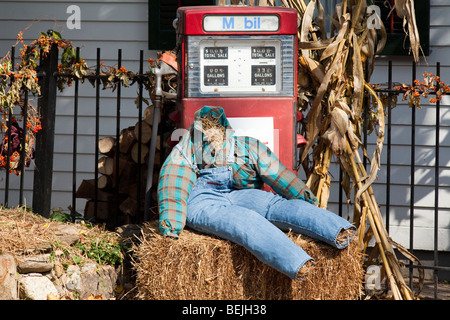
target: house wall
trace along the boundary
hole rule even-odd
[[[4,55],[15,42],[17,33],[24,29],[24,40],[28,42],[38,37],[40,32],[52,29],[60,31],[64,38],[72,40],[75,46],[81,46],[81,55],[91,67],[95,65],[97,48],[101,48],[101,60],[107,65],[117,65],[117,52],[119,48],[123,50],[123,65],[129,70],[138,71],[139,50],[144,50],[145,69],[149,57],[155,58],[156,52],[147,50],[148,0],[122,1],[88,0],[68,1],[47,0],[43,1],[0,1],[0,56]],[[436,107],[423,98],[423,107],[416,112],[416,146],[415,199],[417,207],[414,211],[414,248],[427,250],[433,249],[434,204],[434,167],[435,155],[434,146],[435,132],[434,128]],[[394,240],[409,248],[409,211],[410,187],[411,118],[409,107],[399,99],[398,105],[392,112],[392,151],[390,233]],[[69,88],[58,95],[57,106],[53,192],[52,206],[66,208],[71,204],[72,174],[73,88]],[[441,80],[450,83],[450,63],[448,59],[450,42],[450,4],[445,0],[431,0],[431,21],[430,34],[431,54],[417,66],[417,79],[424,72],[434,72],[436,63],[441,61]],[[449,251],[450,247],[450,104],[450,97],[444,97],[441,106],[439,201],[439,249]],[[94,157],[95,133],[95,89],[88,83],[81,86],[79,109],[77,184],[83,179],[92,179],[96,161]],[[387,81],[387,62],[392,59],[394,67],[393,81],[411,84],[411,59],[406,57],[378,57],[371,83],[383,83]],[[115,135],[116,94],[106,90],[102,92],[100,136]],[[125,98],[122,104],[121,128],[134,125],[137,120],[137,110],[135,105],[136,89],[124,89],[122,94]],[[376,196],[385,215],[386,146],[382,155],[383,165],[379,173],[379,178],[374,185]],[[66,12],[69,5],[77,5],[81,11],[81,29],[67,29],[66,21],[71,14]],[[31,167],[25,177],[25,203],[31,206],[33,179]],[[19,178],[12,177],[11,185],[10,206],[18,202]],[[332,192],[329,208],[337,212],[338,191]],[[84,200],[78,199],[77,210],[83,212]],[[369,137],[369,155],[373,152],[373,137]],[[0,177],[0,192],[4,180],[4,173]],[[337,183],[333,181],[333,190],[337,190]],[[1,192],[0,203],[4,200]]]

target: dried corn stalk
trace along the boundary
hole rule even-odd
[[[354,201],[353,223],[359,227],[359,238],[361,251],[365,252],[370,240],[374,238],[376,245],[368,257],[367,264],[377,263],[381,259],[394,299],[413,299],[413,292],[405,284],[393,246],[414,262],[419,261],[403,248],[391,240],[383,223],[380,211],[371,186],[380,167],[380,158],[383,146],[385,118],[384,107],[380,99],[368,82],[374,66],[375,55],[382,50],[386,41],[386,32],[379,18],[381,28],[375,29],[367,23],[371,14],[365,0],[346,0],[336,5],[334,15],[330,17],[332,26],[330,36],[325,31],[325,15],[320,0],[311,0],[306,4],[304,0],[282,0],[283,6],[297,9],[300,23],[298,35],[299,42],[298,89],[298,105],[300,110],[307,110],[306,145],[302,151],[301,162],[307,174],[307,183],[319,198],[322,208],[327,206],[330,184],[329,166],[333,154],[337,157],[344,173],[342,186],[349,202]],[[370,127],[376,128],[377,140],[375,150],[371,158],[370,171],[367,173],[362,163],[360,152],[366,157],[370,158],[360,140],[362,127],[363,106],[373,107]],[[404,19],[404,26],[408,26],[409,39],[415,60],[419,58],[419,38],[414,16],[414,0],[395,0],[395,9],[398,16]],[[258,5],[274,6],[274,1],[259,1]],[[375,102],[363,104],[365,98]],[[307,160],[312,154],[312,164]],[[351,200],[352,190],[354,195]],[[380,34],[381,40],[377,39]]]
[[[395,10],[398,17],[403,19],[403,27],[405,31],[409,36],[411,45],[411,49],[416,63],[419,59],[420,42],[419,35],[416,23],[414,4],[414,0],[395,0]],[[406,31],[406,24],[408,29]]]

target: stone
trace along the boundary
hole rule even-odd
[[[58,278],[60,278],[65,272],[63,265],[59,261],[55,261],[53,270],[54,268],[55,276]]]
[[[72,291],[68,290],[68,289],[65,284],[66,284],[68,276],[64,273],[61,277],[56,279],[52,281],[59,294],[59,295],[62,299],[65,298],[69,299],[73,299],[73,296]]]
[[[77,227],[72,225],[66,224],[60,224],[52,226],[52,230],[59,241],[68,245],[72,245],[78,242],[79,241],[81,236]]]
[[[67,277],[65,285],[66,286],[68,290],[72,291],[76,290],[80,290],[81,286],[81,271],[79,266],[75,265],[69,265],[66,271]]]
[[[20,296],[22,299],[37,300],[47,300],[47,298],[50,294],[50,296],[59,297],[58,291],[52,282],[46,277],[38,273],[30,273],[32,274],[22,275],[20,279]]]
[[[40,255],[18,258],[18,262],[17,269],[18,272],[23,274],[28,273],[43,273],[51,271],[54,267],[54,263],[50,261],[50,254],[44,254]]]
[[[97,296],[101,295],[103,299],[109,299],[114,297],[114,290],[116,286],[117,274],[113,266],[98,265],[94,263],[88,263],[81,267],[73,265],[69,266],[66,272],[67,278],[65,278],[65,287],[70,291],[76,291],[80,299],[87,299],[90,295]],[[61,277],[62,280],[65,277]]]
[[[42,253],[43,252],[51,252],[53,248],[51,243],[49,242],[38,243],[35,249],[32,249],[31,253],[35,252],[37,251]]]
[[[16,264],[13,255],[0,255],[0,300],[19,300],[18,291],[18,282],[16,274]]]
[[[81,281],[82,285],[80,289],[80,298],[85,299],[91,294],[95,296],[101,295],[103,299],[108,299],[113,297],[114,291],[116,285],[117,275],[113,267],[111,266],[98,265],[93,263],[89,263],[81,268]]]

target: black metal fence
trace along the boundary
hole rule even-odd
[[[415,268],[429,269],[433,270],[433,276],[435,287],[434,293],[436,298],[437,294],[438,272],[443,271],[450,272],[450,266],[440,266],[439,257],[439,213],[445,209],[440,204],[439,189],[441,188],[440,183],[440,173],[441,167],[440,160],[441,138],[441,101],[437,99],[435,109],[435,117],[434,132],[435,136],[434,151],[434,166],[432,166],[434,171],[434,199],[433,218],[434,222],[433,231],[433,266],[421,266],[410,264],[410,283],[412,283],[413,274],[412,269]],[[416,182],[415,178],[416,166],[416,134],[417,112],[416,108],[410,108],[411,135],[410,162],[410,184],[409,221],[409,251],[414,254],[415,223],[416,200],[415,202],[416,190]],[[387,127],[387,139],[386,146],[387,150],[386,169],[386,196],[385,215],[386,219],[385,223],[388,231],[390,227],[391,195],[391,158],[393,141],[391,132],[392,124],[392,108],[388,104]],[[393,88],[392,62],[389,60],[388,77],[388,88]],[[418,79],[416,64],[413,62],[411,70],[411,84]],[[440,62],[436,63],[435,75],[441,77],[441,69]],[[395,94],[397,90],[389,89],[377,90],[391,94]],[[432,94],[435,95],[439,88],[439,83],[436,89]],[[390,104],[392,100],[388,100]]]
[[[32,210],[47,217],[51,211],[54,143],[55,127],[55,112],[57,105],[57,79],[61,77],[73,77],[74,92],[73,101],[73,138],[72,163],[67,165],[72,165],[72,209],[76,212],[76,193],[81,181],[77,181],[77,145],[79,121],[78,116],[80,79],[70,74],[57,73],[58,53],[54,47],[45,61],[41,61],[39,68],[39,78],[41,89],[41,95],[38,100],[38,108],[42,118],[42,127],[46,129],[38,133],[36,141],[35,167],[40,168],[33,171]],[[433,270],[433,275],[435,287],[435,297],[437,297],[438,272],[450,272],[450,267],[440,265],[439,238],[439,213],[449,209],[442,206],[439,196],[440,182],[440,172],[443,168],[439,161],[440,151],[440,131],[450,128],[441,127],[440,108],[440,100],[436,104],[436,116],[434,128],[435,135],[434,190],[434,234],[433,265],[419,267]],[[409,208],[410,216],[409,227],[410,251],[414,253],[415,221],[415,211],[417,206],[415,202],[416,140],[416,109],[405,106],[399,106],[406,117],[408,112],[411,119],[410,132],[411,138],[410,161],[410,199]],[[84,77],[95,82],[95,146],[92,146],[95,151],[94,176],[94,218],[97,218],[99,198],[99,189],[97,184],[99,148],[98,143],[100,138],[99,130],[100,122],[101,80],[105,75],[100,74],[101,64],[101,51],[97,48],[96,65],[96,73]],[[384,209],[385,223],[388,231],[391,225],[391,156],[396,137],[392,137],[391,130],[393,125],[391,121],[392,117],[391,99],[388,98],[385,147],[386,159],[384,166],[386,172]],[[139,56],[139,71],[133,80],[138,92],[137,115],[138,122],[142,122],[144,81],[149,75],[144,72],[143,50]],[[122,84],[116,87],[116,128],[115,137],[118,144],[121,128],[121,122]],[[390,95],[398,95],[399,91],[393,88],[393,66],[389,61],[386,88],[377,90]],[[119,224],[118,218],[120,214],[119,203],[119,191],[116,183],[114,191],[114,206],[115,210],[113,226]],[[25,198],[23,192],[24,177],[28,174],[23,161],[20,170],[20,187],[19,204],[23,204]],[[3,188],[4,205],[8,207],[10,190],[10,175],[6,174]],[[141,188],[137,188],[137,212],[143,212],[142,204],[146,194]],[[143,184],[144,175],[142,170],[143,166],[138,165],[135,173],[138,187]],[[339,196],[339,213],[342,214],[342,209],[346,203],[341,190]],[[28,92],[24,89],[24,117],[26,117],[26,107],[28,103]],[[416,67],[414,63],[411,68],[411,82],[416,79]],[[122,67],[122,51],[118,50],[117,66]],[[141,215],[134,220],[140,222],[149,218]],[[440,75],[440,64],[437,62],[435,74]],[[119,168],[119,157],[116,153],[115,164]],[[363,138],[366,146],[369,142],[366,133]],[[9,165],[10,154],[5,158]],[[418,266],[410,265],[411,271]],[[14,47],[11,56],[14,60]],[[11,124],[11,112],[8,116]],[[161,132],[168,128],[161,127]],[[154,200],[151,205],[156,208]],[[79,48],[76,55],[79,57]],[[142,159],[139,153],[138,160]],[[22,123],[27,123],[25,118]],[[161,123],[165,121],[163,116]],[[116,176],[117,181],[121,178]],[[8,130],[8,135],[12,132]],[[117,147],[115,152],[119,152]],[[412,281],[412,271],[410,275]]]

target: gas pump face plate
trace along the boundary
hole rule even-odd
[[[224,91],[235,91],[239,90],[251,92],[279,92],[281,88],[281,83],[279,75],[276,71],[280,68],[280,40],[255,40],[251,41],[251,46],[238,40],[204,40],[200,42],[200,65],[203,66],[200,70],[201,84],[201,92],[206,93],[214,92],[221,89]]]
[[[188,37],[187,54],[187,88],[186,97],[227,96],[253,96],[257,95],[272,96],[293,96],[294,72],[294,49],[293,36],[192,36]]]

